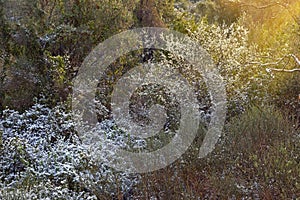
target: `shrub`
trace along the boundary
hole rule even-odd
[[[191,34],[209,53],[214,61],[216,66],[223,78],[226,85],[228,105],[228,115],[231,116],[240,113],[244,110],[246,104],[255,102],[258,103],[264,102],[267,98],[264,85],[268,85],[270,79],[270,75],[266,73],[264,67],[252,63],[261,63],[260,58],[262,54],[258,51],[255,45],[249,44],[248,33],[248,29],[236,23],[229,25],[220,25],[208,24],[205,20],[201,20],[198,30]]]
[[[110,122],[106,121],[102,125],[90,131],[99,139],[97,143],[90,144],[82,143],[76,134],[71,114],[65,111],[64,106],[57,106],[52,109],[37,103],[31,108],[23,113],[11,110],[4,110],[0,124],[2,135],[1,140],[3,144],[1,150],[0,161],[0,198],[20,198],[41,199],[45,198],[56,199],[105,199],[119,196],[128,192],[136,182],[136,176],[129,176],[126,172],[118,173],[107,165],[107,156],[114,152],[114,148],[118,147],[120,142],[111,140],[111,142],[106,141],[116,133],[114,133]],[[88,131],[87,135],[94,138]],[[94,154],[99,151],[104,152],[99,154]],[[104,131],[102,127],[107,127]]]
[[[197,153],[191,148],[184,156],[168,167],[152,173],[143,175],[136,194],[141,199],[159,198],[186,199],[276,199],[296,199],[299,195],[299,156],[300,150],[299,135],[293,127],[293,123],[289,121],[287,116],[271,106],[252,106],[243,113],[231,119],[227,124],[225,128],[225,132],[215,149],[210,155],[203,159],[199,159]]]
[[[214,182],[216,187],[219,188],[220,193],[226,197],[239,194],[228,189],[228,185],[224,181],[229,178],[234,183],[232,187],[239,191],[240,196],[254,198],[276,198],[291,199],[298,195],[299,187],[299,160],[299,136],[293,127],[293,123],[289,121],[287,116],[283,115],[282,113],[271,106],[259,107],[255,106],[249,108],[245,113],[232,119],[226,127],[226,134],[224,137],[224,143],[218,147],[213,158],[222,163],[222,169],[217,170],[223,174],[224,179],[216,177]]]

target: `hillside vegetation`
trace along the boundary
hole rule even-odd
[[[0,199],[66,199],[116,199],[120,200],[131,199],[287,199],[300,199],[300,1],[293,0],[136,0],[0,0],[0,183]],[[144,140],[135,138],[118,127],[112,117],[111,94],[119,78],[139,64],[148,62],[162,63],[166,66],[175,66],[194,87],[201,113],[202,120],[196,138],[183,156],[167,167],[153,172],[138,174],[116,171],[107,164],[112,153],[118,148],[130,149],[134,152],[155,150],[170,142],[173,135],[168,132],[177,129],[180,109],[176,101],[170,100],[174,95],[153,87],[151,89],[139,88],[130,100],[132,109],[140,109],[131,104],[151,106],[147,98],[172,110],[167,112],[170,116],[164,131],[168,133]],[[227,114],[223,132],[213,152],[203,158],[198,158],[198,153],[207,129],[212,112],[209,108],[213,103],[202,75],[191,73],[186,62],[165,51],[150,49],[142,49],[134,51],[115,60],[104,73],[104,78],[99,81],[95,98],[98,103],[98,124],[90,131],[83,122],[82,129],[87,130],[86,135],[92,135],[90,142],[97,139],[98,143],[94,146],[84,143],[76,128],[76,114],[72,113],[73,80],[77,77],[84,60],[98,44],[119,33],[139,27],[163,27],[183,33],[191,38],[208,52],[226,85],[227,105]],[[155,98],[150,94],[155,91],[168,97]],[[138,114],[137,119],[148,120],[143,114]]]

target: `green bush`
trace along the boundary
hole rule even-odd
[[[271,106],[267,106],[261,107],[253,106],[241,115],[234,118],[226,125],[226,133],[223,144],[217,148],[212,158],[214,159],[213,163],[223,164],[215,168],[217,173],[223,173],[221,178],[217,174],[212,177],[214,187],[218,188],[219,193],[225,198],[235,195],[243,197],[247,196],[252,198],[257,197],[264,199],[272,199],[277,198],[284,199],[293,198],[299,194],[299,176],[300,172],[299,161],[300,148],[299,137],[293,126],[293,123],[288,120],[288,116],[283,115],[282,113]],[[229,185],[227,183],[235,183]]]
[[[257,107],[259,106],[253,106],[241,115],[233,118],[227,126],[227,138],[230,146],[234,152],[239,152],[244,153],[257,151],[261,148],[265,148],[270,145],[275,141],[282,141],[291,136],[294,131],[292,126],[290,122],[284,117],[282,113],[271,106]]]
[[[299,194],[299,187],[300,173],[299,161],[300,149],[299,136],[293,127],[293,123],[289,121],[287,116],[271,106],[251,106],[244,113],[233,118],[228,122],[225,128],[225,132],[215,149],[210,155],[203,159],[197,157],[197,152],[192,148],[184,154],[184,156],[168,167],[155,172],[143,175],[140,183],[136,191],[141,199],[148,199],[152,196],[164,199],[170,197],[173,199],[279,199],[295,199]]]

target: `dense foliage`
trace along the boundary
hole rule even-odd
[[[29,109],[22,113],[16,111],[8,110],[3,110],[3,118],[0,125],[2,130],[1,134],[2,138],[1,143],[1,163],[0,167],[1,175],[1,186],[0,195],[1,199],[9,197],[13,199],[19,194],[21,198],[28,199],[101,199],[107,195],[117,196],[121,193],[126,194],[136,183],[136,176],[130,176],[125,173],[116,173],[105,164],[110,154],[117,145],[122,145],[124,138],[115,139],[116,131],[113,131],[111,122],[103,122],[97,129],[85,133],[93,140],[97,139],[99,142],[93,145],[87,144],[83,144],[75,134],[74,125],[70,114],[66,112],[63,106],[57,106],[52,109],[43,105],[37,103]],[[101,154],[94,155],[98,148],[101,148]],[[107,147],[110,139],[113,143]]]
[[[207,199],[296,199],[300,197],[300,137],[299,133],[300,125],[300,54],[299,50],[300,4],[297,0],[279,0],[273,1],[255,0],[250,2],[246,0],[164,0],[160,1],[152,0],[35,0],[0,0],[0,173],[0,199]],[[157,26],[169,28],[188,35],[196,41],[210,54],[226,84],[228,113],[224,132],[214,152],[204,159],[198,159],[197,150],[202,141],[207,120],[204,124],[192,146],[180,159],[168,167],[151,173],[141,174],[131,174],[124,172],[117,172],[106,165],[107,161],[114,148],[123,147],[138,151],[145,147],[145,141],[135,141],[116,127],[113,120],[108,116],[100,116],[98,126],[88,132],[91,141],[97,139],[98,143],[84,143],[80,138],[74,124],[74,120],[77,116],[71,113],[72,81],[80,68],[83,61],[96,45],[113,35],[133,27]],[[116,83],[112,76],[120,76],[140,62],[153,61],[167,64],[176,63],[183,68],[187,64],[173,58],[166,52],[140,50],[120,58],[109,67],[107,80],[99,81],[98,90],[104,89],[106,98],[98,94],[98,99],[109,111],[108,93]],[[202,108],[207,108],[210,104],[206,87],[201,82],[195,87]],[[209,118],[209,111],[206,110],[205,117]],[[165,141],[171,138],[157,138]],[[94,152],[102,152],[95,156]]]

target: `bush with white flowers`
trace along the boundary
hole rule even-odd
[[[118,173],[104,164],[106,157],[122,141],[112,143],[107,148],[104,141],[114,134],[109,121],[102,122],[106,124],[106,130],[100,129],[98,131],[92,130],[98,136],[98,149],[105,150],[105,154],[101,154],[93,155],[93,149],[88,145],[81,142],[79,137],[77,137],[71,115],[65,110],[63,106],[58,106],[51,109],[44,105],[37,103],[28,110],[22,113],[11,110],[4,110],[0,122],[0,131],[1,135],[0,144],[0,199],[104,199],[108,196],[112,196],[117,195],[118,190],[124,193],[128,192],[136,182],[136,177],[132,177],[125,173]]]
[[[245,105],[250,102],[261,102],[267,100],[266,91],[268,84],[272,79],[271,75],[267,73],[263,65],[261,65],[263,62],[264,53],[259,51],[257,46],[249,43],[249,34],[248,29],[236,23],[228,25],[209,24],[203,19],[198,26],[197,31],[190,31],[190,36],[199,42],[199,43],[204,49],[208,51],[221,74],[226,84],[227,90],[227,95],[229,104],[228,106],[229,114],[233,112],[239,112],[239,110],[244,110]]]

